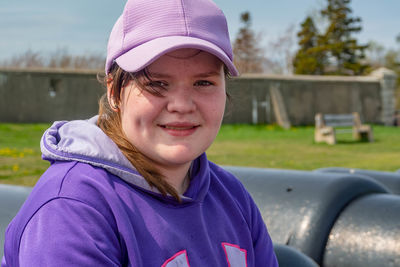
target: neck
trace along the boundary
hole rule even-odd
[[[180,166],[179,168],[160,168],[161,172],[164,176],[167,182],[181,195],[186,191],[189,186],[190,182],[189,170],[191,163],[189,163],[184,166]]]

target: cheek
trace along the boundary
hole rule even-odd
[[[216,103],[217,101],[217,108],[220,114],[221,113],[222,113],[222,117],[224,112],[227,100],[227,97],[225,89],[219,94],[219,98],[218,96]]]
[[[226,95],[224,95],[224,96],[220,102],[219,101],[218,108],[218,113],[221,120],[222,120],[222,119],[224,115],[226,104]]]
[[[123,95],[121,102],[121,106],[120,110],[121,114],[121,119],[122,127],[126,135],[130,135],[133,131],[137,130],[141,123],[142,117],[141,112],[143,109],[141,102],[142,101],[138,101],[140,97],[133,93],[135,92],[131,92]]]
[[[162,99],[154,96],[150,96],[141,94],[137,94],[133,91],[128,98],[124,99],[121,109],[121,117],[124,130],[131,131],[125,133],[128,134],[134,132],[137,134],[139,130],[142,133],[147,133],[150,128],[155,122],[159,115],[163,106]]]
[[[206,112],[208,118],[212,123],[213,124],[219,127],[219,126],[222,122],[222,121],[224,114],[226,102],[226,98],[225,91],[223,93],[216,96],[210,101],[205,102],[207,106],[205,109],[205,114]]]

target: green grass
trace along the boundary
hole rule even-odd
[[[0,123],[0,183],[13,184],[17,184],[27,186],[33,186],[44,171],[49,165],[49,163],[41,159],[40,146],[40,139],[43,133],[50,125],[48,124],[12,124]]]
[[[286,130],[271,125],[265,126],[223,125],[216,141],[208,151],[208,159],[222,165],[234,165],[273,168],[308,170],[325,167],[346,167],[390,171],[394,171],[400,168],[400,128],[377,126],[373,126],[375,143],[352,141],[352,134],[337,134],[338,145],[317,144],[313,142],[314,127],[299,127]]]
[[[320,144],[315,144],[313,140],[314,127],[298,127],[287,130],[282,129],[276,126],[223,125],[216,140],[207,153],[210,160],[222,165],[231,165],[286,169],[309,170],[325,167],[346,167],[388,171],[394,171],[400,168],[400,128],[377,126],[373,126],[375,143],[353,141],[351,134],[338,134],[338,144],[334,145]],[[50,164],[42,159],[39,144],[42,133],[50,124],[8,124],[0,123],[0,183],[15,184],[33,186],[41,175]]]

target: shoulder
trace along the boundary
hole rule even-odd
[[[75,199],[63,197],[59,197],[50,200],[43,205],[24,223],[16,224],[16,230],[14,235],[7,236],[5,255],[12,262],[18,258],[19,263],[23,266],[47,266],[49,262],[55,265],[63,266],[68,265],[79,266],[116,266],[117,264],[111,265],[111,261],[115,263],[120,262],[121,255],[117,225],[114,218],[109,214],[102,212],[83,202]],[[88,258],[84,255],[93,255],[93,257]],[[108,264],[99,264],[99,262],[103,262]],[[23,229],[17,230],[22,225]]]
[[[215,182],[226,188],[227,190],[232,191],[234,191],[231,193],[239,193],[239,195],[245,194],[245,195],[249,194],[241,182],[237,177],[227,170],[220,166],[212,162],[209,162],[210,171],[211,177],[211,182]]]
[[[27,224],[30,219],[42,208],[59,199],[72,200],[67,203],[79,202],[99,211],[101,213],[110,215],[109,203],[118,198],[116,192],[112,188],[113,176],[103,169],[92,166],[88,164],[71,161],[72,162],[56,162],[49,167],[39,180],[35,186],[13,221],[13,223],[22,225]]]
[[[93,194],[98,194],[109,190],[112,186],[114,178],[112,175],[102,168],[93,166],[89,164],[75,161],[71,161],[67,162],[56,162],[49,167],[39,180],[35,186],[30,197],[40,198],[43,202],[47,199],[62,197],[75,199],[83,201]]]
[[[242,182],[245,182],[243,175],[240,179],[226,169],[222,167],[210,162],[211,181],[210,186],[210,191],[220,195],[224,194],[229,196],[224,198],[227,199],[228,198],[235,202],[237,206],[241,209],[242,213],[250,225],[254,225],[254,223],[261,223],[261,214],[259,208],[255,202],[251,194]]]
[[[23,233],[29,233],[34,237],[45,237],[48,232],[54,233],[60,230],[63,225],[68,225],[72,230],[74,225],[82,230],[87,222],[96,222],[103,227],[107,225],[112,228],[114,224],[114,218],[110,206],[113,200],[111,199],[118,199],[116,192],[112,188],[112,184],[113,176],[103,169],[94,167],[88,164],[69,161],[71,162],[54,162],[42,176],[21,208],[10,224],[6,233],[4,250],[11,258],[15,260],[15,251],[18,251]],[[92,229],[94,224],[90,224],[85,229]],[[42,227],[39,233],[37,227]],[[65,230],[59,233],[65,233]]]
[[[250,215],[251,211],[255,206],[255,204],[249,193],[240,180],[234,175],[227,170],[222,167],[215,164],[216,163],[209,162],[211,179],[210,184],[210,192],[214,192],[216,194],[224,195],[228,198],[234,201],[239,207],[242,211],[246,217]]]

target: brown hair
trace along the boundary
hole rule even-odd
[[[164,178],[148,157],[143,154],[134,146],[130,143],[123,131],[121,121],[120,112],[114,111],[110,104],[106,93],[101,98],[99,102],[99,115],[97,123],[98,125],[109,138],[113,140],[126,157],[151,186],[156,187],[164,196],[169,194],[178,200],[180,200],[179,194],[177,192]],[[144,86],[144,81],[151,80],[145,70],[140,71],[136,73],[130,73],[123,70],[115,63],[111,68],[111,69],[108,75],[103,78],[103,83],[107,86],[108,83],[112,82],[110,92],[114,102],[119,103],[120,101],[121,89],[127,85],[132,81],[138,84],[142,90],[146,90],[153,94],[162,96],[159,90],[155,87]]]
[[[156,187],[164,196],[169,194],[180,201],[179,195],[175,188],[168,183],[164,178],[164,177],[154,165],[151,160],[139,151],[136,147],[131,144],[124,133],[122,128],[120,112],[115,110],[111,107],[106,93],[101,98],[99,102],[99,115],[97,123],[98,125],[109,138],[113,140],[125,156],[152,187]],[[100,76],[99,79],[106,87],[111,82],[110,96],[115,104],[120,102],[121,89],[126,86],[132,81],[136,83],[141,90],[145,90],[157,96],[163,97],[162,92],[163,88],[151,83],[151,86],[144,86],[151,81],[151,78],[145,69],[135,73],[130,73],[123,70],[114,62],[108,74],[102,78]],[[225,78],[230,77],[228,69],[224,66]],[[229,102],[229,96],[227,93],[228,101]]]

